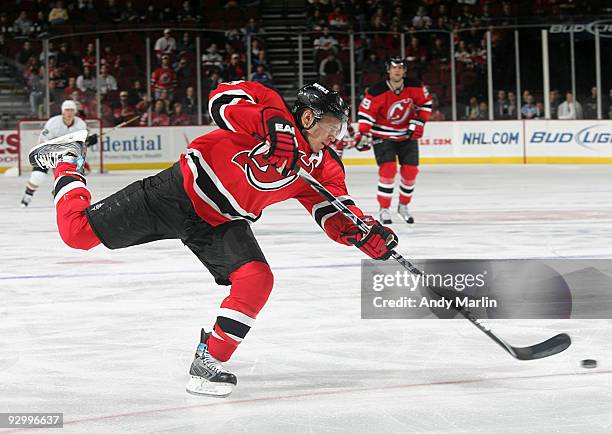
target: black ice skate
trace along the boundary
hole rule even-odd
[[[207,342],[211,333],[206,333],[202,328],[201,335],[201,341],[198,347],[189,372],[191,377],[187,385],[186,390],[189,394],[221,397],[225,397],[231,394],[237,382],[236,376],[225,369],[220,362],[211,355],[208,351]]]
[[[414,219],[412,215],[410,213],[408,207],[408,205],[400,204],[399,203],[398,210],[399,211],[397,211],[399,215],[405,222],[409,224],[413,224],[414,223]]]
[[[53,169],[61,162],[73,163],[77,165],[77,171],[81,172],[84,164],[87,148],[85,144],[87,136],[87,130],[80,130],[42,143],[34,147],[29,153],[29,162],[34,167],[39,167],[45,169]]]

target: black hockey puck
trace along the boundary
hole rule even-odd
[[[593,359],[585,359],[581,361],[581,364],[583,368],[593,368],[597,367],[597,361]]]

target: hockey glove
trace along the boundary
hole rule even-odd
[[[268,139],[270,149],[263,157],[272,165],[277,168],[283,177],[287,176],[297,165],[299,155],[297,142],[295,136],[295,132],[294,127],[291,122],[281,117],[274,117],[267,121]]]
[[[91,134],[86,138],[85,143],[86,147],[89,147],[97,144],[98,142],[98,134]]]
[[[357,133],[354,138],[355,148],[356,149],[361,152],[369,151],[371,148],[371,137],[367,134]]]
[[[408,129],[409,135],[408,140],[416,140],[422,137],[424,130],[425,122],[420,119],[410,119]]]
[[[398,243],[398,239],[396,235],[390,228],[383,226],[371,216],[366,216],[363,219],[366,224],[370,226],[368,233],[364,234],[355,227],[355,230],[348,233],[341,234],[341,239],[350,244],[354,245],[373,259],[378,260],[387,260],[391,255],[391,250],[395,248]]]

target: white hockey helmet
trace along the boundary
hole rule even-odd
[[[66,110],[74,110],[76,113],[77,109],[77,105],[75,101],[73,100],[66,100],[62,103],[61,107],[61,111],[63,112]]]

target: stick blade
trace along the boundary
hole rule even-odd
[[[559,353],[568,348],[571,344],[571,337],[565,333],[561,333],[545,341],[535,345],[527,347],[512,347],[515,357],[520,360],[533,360],[548,357]]]

